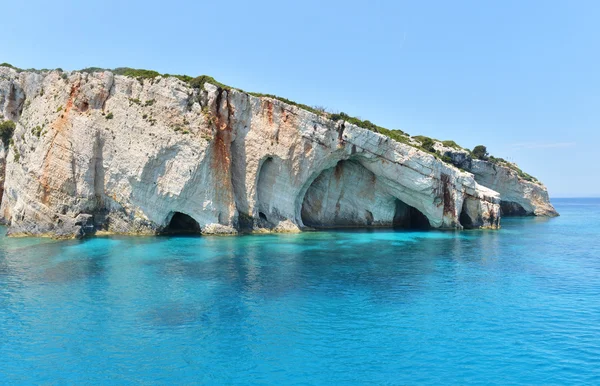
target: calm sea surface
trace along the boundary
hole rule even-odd
[[[428,232],[360,231],[229,237],[117,237],[61,242],[44,239],[0,239],[0,384],[134,384],[202,383],[207,384],[360,384],[600,384],[600,199],[562,199],[553,201],[562,216],[554,219],[519,218],[503,219],[501,231]]]

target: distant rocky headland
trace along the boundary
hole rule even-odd
[[[410,136],[398,130],[389,130],[342,113],[335,114],[270,95],[254,94],[223,85],[208,76],[196,77],[164,75],[152,71],[123,68],[112,70],[94,68],[70,72],[58,70],[21,70],[6,64],[0,66],[0,133],[3,144],[0,148],[0,214],[11,235],[74,237],[104,233],[129,234],[157,234],[182,231],[206,234],[233,234],[245,232],[286,232],[335,227],[380,227],[452,229],[499,228],[501,216],[518,215],[557,216],[544,185],[508,161],[489,156],[482,145],[469,152],[452,141],[439,141],[423,136]]]

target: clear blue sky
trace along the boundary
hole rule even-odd
[[[0,42],[0,60],[21,67],[77,69],[92,66],[112,68],[122,66],[152,69],[162,72],[193,75],[208,74],[220,81],[245,90],[276,94],[310,105],[319,105],[368,119],[380,125],[440,139],[452,139],[465,147],[486,144],[491,154],[517,162],[526,171],[545,182],[552,196],[600,196],[600,133],[600,2],[596,1],[308,1],[110,1],[42,1],[6,2],[2,5],[3,36]]]

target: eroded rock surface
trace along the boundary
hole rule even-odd
[[[443,154],[451,158],[453,164],[473,174],[478,183],[498,192],[501,198],[501,211],[503,215],[517,215],[522,216],[526,215],[547,216],[551,217],[559,215],[550,203],[546,187],[538,181],[529,181],[520,177],[517,171],[509,167],[507,163],[495,163],[490,161],[475,159],[465,150],[447,147],[437,144],[436,148]]]
[[[155,234],[181,227],[207,234],[233,234],[243,231],[268,232],[293,232],[309,227],[348,226],[429,226],[433,228],[499,227],[501,201],[514,202],[538,215],[549,207],[546,190],[511,180],[509,188],[503,186],[507,180],[474,163],[472,174],[445,163],[424,151],[342,121],[337,122],[269,97],[255,97],[235,89],[225,90],[207,83],[199,90],[173,77],[140,80],[105,72],[68,74],[54,71],[37,74],[0,67],[0,110],[3,117],[17,122],[12,144],[0,158],[5,171],[0,212],[12,235],[82,236],[99,231],[128,234]]]

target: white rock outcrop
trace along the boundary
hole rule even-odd
[[[485,160],[473,159],[468,151],[444,146],[439,142],[434,145],[438,152],[449,157],[455,165],[473,174],[478,183],[498,192],[501,198],[501,209],[502,215],[531,215],[552,217],[559,215],[550,203],[546,187],[538,181],[529,176],[529,180],[521,177],[516,166],[505,161],[494,162]]]
[[[271,98],[252,96],[236,89],[226,90],[207,83],[197,90],[173,76],[139,80],[107,72],[20,72],[0,66],[0,118],[16,121],[12,142],[0,156],[4,180],[0,213],[12,235],[46,235],[60,237],[76,237],[99,231],[128,234],[154,234],[194,222],[203,234],[233,234],[241,231],[282,232],[298,231],[307,227],[354,226],[430,226],[434,228],[499,227],[501,199],[516,202],[529,211],[526,201],[539,208],[548,197],[541,195],[533,200],[526,184],[517,181],[504,195],[496,190],[503,182],[482,169],[483,177],[460,170],[419,149],[342,121],[334,122],[325,117]]]

